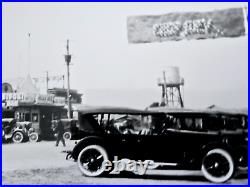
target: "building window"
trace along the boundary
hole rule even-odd
[[[30,113],[25,113],[25,121],[30,121]]]
[[[38,122],[38,114],[36,113],[32,113],[32,122]]]

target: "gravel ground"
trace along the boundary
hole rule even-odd
[[[202,177],[201,173],[185,173],[185,171],[167,171],[163,173],[156,172],[152,175],[141,176],[129,175],[110,175],[107,177],[102,177],[94,178],[82,176],[75,162],[65,160],[65,154],[61,153],[64,150],[70,150],[74,145],[73,141],[67,143],[66,149],[61,144],[58,148],[54,146],[55,142],[42,141],[37,143],[7,144],[3,144],[2,149],[2,183],[5,184],[211,184]],[[229,181],[228,184],[248,184],[247,175],[242,175]]]

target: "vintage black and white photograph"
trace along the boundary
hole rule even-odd
[[[2,6],[2,184],[61,184],[72,185],[96,184],[173,185],[239,184],[248,185],[248,3],[210,2],[181,2],[94,2],[35,2],[4,2]]]

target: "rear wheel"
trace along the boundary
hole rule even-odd
[[[242,151],[242,153],[238,158],[238,166],[237,164],[238,168],[238,169],[243,170],[248,170],[248,156],[247,151]]]
[[[84,175],[89,176],[99,176],[105,173],[105,163],[108,159],[108,155],[106,151],[102,146],[96,145],[90,145],[86,147],[80,152],[78,156],[78,160],[77,160],[79,168]]]
[[[39,138],[39,137],[38,133],[34,132],[30,134],[29,137],[29,141],[32,142],[37,142]]]
[[[209,181],[217,183],[221,183],[225,182],[231,178],[234,172],[235,168],[233,160],[231,156],[226,150],[218,148],[211,150],[207,153],[203,159],[202,164],[202,172],[203,174]]]
[[[24,140],[24,136],[22,132],[18,131],[14,133],[12,137],[13,142],[16,143],[20,143]]]
[[[71,138],[71,133],[70,132],[66,132],[63,134],[63,138],[66,140],[70,140]]]

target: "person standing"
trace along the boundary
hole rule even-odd
[[[55,130],[56,134],[57,132],[56,146],[58,146],[60,141],[62,141],[63,146],[65,147],[66,146],[65,141],[63,137],[64,132],[64,128],[61,120],[58,120],[57,122],[57,126]]]

